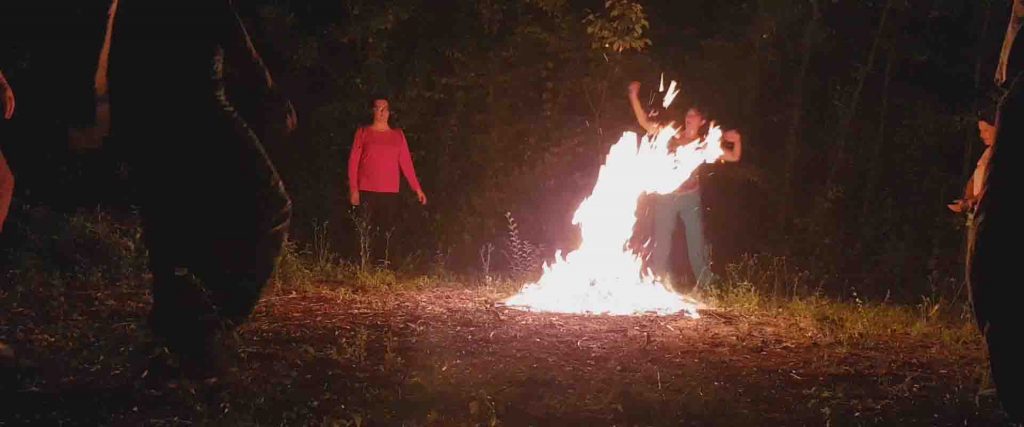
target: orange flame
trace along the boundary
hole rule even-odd
[[[646,193],[664,194],[674,191],[702,164],[717,161],[723,153],[720,144],[721,130],[713,124],[708,136],[702,141],[686,145],[669,152],[669,143],[678,130],[670,123],[651,138],[645,135],[638,143],[636,133],[626,132],[610,149],[592,192],[577,208],[572,223],[580,227],[582,238],[580,247],[564,256],[558,252],[554,264],[545,265],[542,277],[537,282],[525,285],[519,293],[503,301],[506,306],[534,311],[623,315],[645,313],[669,314],[683,312],[692,317],[698,317],[699,302],[673,291],[656,279],[642,273],[642,259],[625,247],[635,224],[638,197]],[[674,80],[670,86],[670,93],[675,85]]]

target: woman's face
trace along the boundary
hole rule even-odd
[[[996,135],[996,127],[984,120],[978,120],[979,134],[980,138],[986,146],[992,146],[994,143]]]
[[[704,125],[705,121],[703,113],[695,108],[690,108],[687,112],[685,118],[685,129],[690,130],[697,130]]]
[[[374,100],[373,107],[373,114],[374,122],[384,123],[388,122],[390,112],[389,108],[389,104],[387,100],[382,99]]]

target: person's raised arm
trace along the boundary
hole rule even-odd
[[[1004,39],[996,72],[995,79],[996,84],[1001,85],[1006,81],[1010,59],[1010,54],[1018,33],[1024,21],[1024,0],[1014,0],[1007,30]]]
[[[641,84],[636,81],[634,81],[629,84],[628,91],[629,100],[633,111],[639,125],[649,133],[657,133],[657,125],[649,120],[638,97]]]

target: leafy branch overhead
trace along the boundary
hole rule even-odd
[[[596,50],[609,49],[617,53],[633,50],[638,52],[651,45],[651,40],[644,35],[649,25],[643,6],[636,2],[628,0],[608,0],[605,4],[605,14],[601,15],[591,13],[583,21],[586,26],[587,34],[592,38],[592,48]]]

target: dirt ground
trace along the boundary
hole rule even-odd
[[[620,425],[1009,425],[991,392],[978,393],[986,363],[976,343],[959,348],[909,332],[895,331],[885,339],[835,340],[824,325],[777,314],[744,315],[724,310],[705,310],[699,320],[680,316],[589,316],[531,313],[495,306],[497,293],[475,290],[440,290],[360,294],[321,292],[266,297],[240,335],[237,374],[213,384],[173,381],[154,386],[142,378],[146,333],[141,319],[148,305],[144,292],[122,290],[69,293],[55,301],[28,302],[22,295],[0,294],[0,338],[18,351],[18,367],[5,367],[0,394],[0,425],[44,424],[97,425]]]

